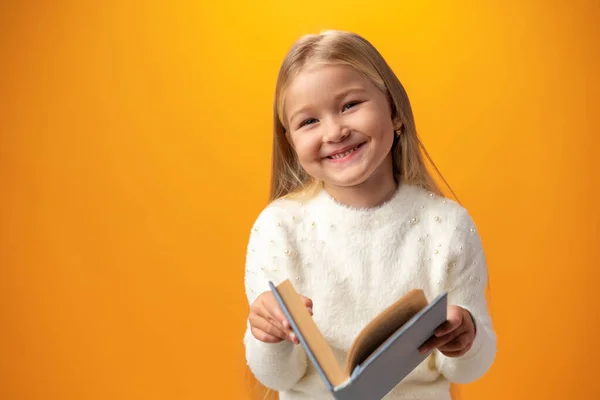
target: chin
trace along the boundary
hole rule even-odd
[[[335,179],[323,179],[323,183],[339,187],[344,187],[349,188],[358,186],[364,183],[368,180],[368,177],[360,176],[358,177],[347,177]]]
[[[355,187],[364,184],[373,176],[374,172],[362,165],[354,165],[345,170],[337,171],[326,168],[315,168],[312,170],[307,170],[308,174],[315,177],[320,181],[327,185],[350,188],[351,187]]]

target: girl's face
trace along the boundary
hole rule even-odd
[[[391,149],[394,138],[394,126],[391,116],[391,109],[387,98],[380,90],[358,71],[348,65],[322,65],[302,70],[292,81],[285,96],[284,113],[288,128],[287,132],[288,138],[295,150],[301,165],[309,175],[324,182],[325,186],[344,188],[359,186],[384,185],[393,184],[393,173]]]

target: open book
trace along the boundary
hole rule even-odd
[[[344,365],[340,364],[290,281],[286,280],[277,286],[269,282],[270,287],[281,308],[309,358],[336,400],[356,400],[361,399],[378,400],[384,397],[431,353],[421,354],[417,349],[433,335],[435,329],[447,320],[447,293],[442,293],[429,304],[422,290],[418,289],[412,290],[375,317],[369,324],[362,329],[351,345]]]

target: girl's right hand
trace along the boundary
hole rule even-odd
[[[257,340],[267,343],[278,343],[288,339],[291,343],[299,344],[299,340],[292,331],[290,325],[271,291],[266,291],[259,295],[250,307],[249,321],[251,328],[251,332]],[[312,300],[303,296],[300,296],[312,317],[313,314],[312,309],[313,305]]]

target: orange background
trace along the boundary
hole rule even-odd
[[[595,320],[600,304],[597,295],[600,214],[599,209],[600,53],[600,7],[597,1],[508,1],[484,6],[485,2],[389,1],[307,1],[300,2],[221,2],[185,1],[157,6],[141,1],[56,2],[3,2],[0,11],[0,399],[244,399],[242,338],[247,310],[242,283],[244,254],[249,227],[268,197],[272,97],[277,70],[286,50],[300,34],[331,28],[353,30],[367,37],[384,55],[404,83],[412,99],[418,126],[427,148],[478,225],[487,251],[492,282],[492,311],[499,339],[497,362],[482,380],[460,388],[461,399],[599,398],[600,386],[596,371],[600,331]]]

